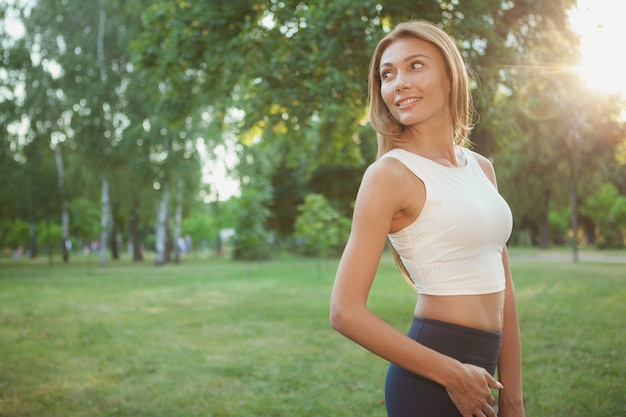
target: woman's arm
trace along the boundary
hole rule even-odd
[[[332,292],[330,322],[333,328],[348,338],[381,357],[402,367],[445,386],[463,416],[482,415],[496,417],[490,405],[493,399],[489,388],[498,388],[498,382],[484,369],[465,364],[419,344],[387,323],[371,311],[366,304],[388,233],[394,219],[401,215],[406,196],[415,196],[415,190],[409,190],[406,179],[406,168],[392,158],[377,162],[367,170],[356,200],[351,234],[339,264]]]
[[[517,309],[516,305],[515,292],[510,269],[507,250],[505,246],[503,253],[503,263],[505,270],[506,284],[503,317],[503,332],[502,343],[498,363],[498,378],[505,388],[499,392],[499,417],[521,417],[525,416],[522,391],[521,350],[521,341]]]

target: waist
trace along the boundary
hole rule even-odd
[[[504,291],[491,294],[442,296],[419,294],[417,304],[415,310],[415,317],[431,319],[480,330],[492,332],[501,332],[503,321]]]
[[[485,331],[431,319],[419,318],[414,318],[407,335],[422,344],[441,353],[454,358],[464,363],[471,363],[485,368],[493,375],[496,369],[499,352],[501,345],[502,333]]]

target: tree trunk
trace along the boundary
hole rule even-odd
[[[223,252],[223,243],[221,237],[221,218],[220,213],[221,215],[219,196],[219,192],[218,190],[214,204],[214,214],[216,221],[217,225],[216,242],[216,256],[221,259]]]
[[[102,2],[100,2],[99,21],[97,41],[97,56],[100,74],[100,77],[103,82],[108,80],[104,58],[104,40],[106,20],[106,13],[103,7]]]
[[[59,146],[57,143],[54,150],[57,169],[59,190],[61,198],[62,210],[61,216],[62,230],[62,254],[63,262],[65,263],[69,262],[69,215],[65,196],[64,177],[64,169],[60,144]]]
[[[548,190],[544,190],[542,206],[542,218],[541,222],[540,243],[540,247],[543,249],[547,249],[551,246],[550,229],[549,215],[550,191]]]
[[[101,225],[100,248],[100,261],[102,266],[105,266],[107,262],[107,238],[109,229],[110,215],[109,186],[107,178],[103,177],[102,181],[101,202]]]
[[[577,237],[578,233],[578,225],[577,202],[577,184],[576,175],[572,174],[570,178],[570,187],[571,209],[572,213],[571,214],[572,240],[573,258],[573,262],[578,262],[579,258],[578,253],[578,241]]]
[[[141,245],[139,237],[138,224],[138,219],[139,199],[136,197],[131,211],[129,223],[129,229],[130,239],[132,247],[132,253],[134,261],[143,261],[143,254],[141,249]]]
[[[174,246],[172,238],[171,228],[169,226],[169,222],[170,216],[169,207],[168,205],[167,219],[166,230],[165,228],[166,236],[166,244],[165,259],[165,263],[169,263],[172,261],[171,256],[171,254],[174,248]]]
[[[168,235],[167,227],[168,220],[169,192],[169,183],[165,182],[163,186],[163,195],[157,212],[156,233],[156,250],[155,265],[162,265],[167,262],[168,243],[167,241]]]
[[[119,249],[118,245],[117,236],[116,224],[112,216],[111,215],[110,228],[110,243],[112,258],[114,260],[119,260]]]
[[[181,237],[182,220],[183,202],[183,181],[180,177],[177,182],[177,196],[176,200],[177,204],[175,215],[175,220],[174,237],[173,242],[175,249],[175,263],[180,263],[180,254],[181,250],[179,242]]]
[[[38,253],[37,238],[37,230],[36,225],[35,223],[31,221],[29,227],[29,242],[30,258],[36,258]]]

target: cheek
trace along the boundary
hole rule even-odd
[[[393,104],[394,96],[393,91],[389,91],[391,89],[385,86],[381,86],[380,93],[383,101],[390,110],[394,109],[393,108]]]

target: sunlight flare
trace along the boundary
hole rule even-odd
[[[575,31],[580,35],[581,49],[581,57],[578,67],[578,72],[583,80],[590,88],[607,93],[615,93],[626,97],[626,43],[626,26],[622,23],[626,15],[626,0],[578,0],[578,6],[571,15],[571,22]]]

